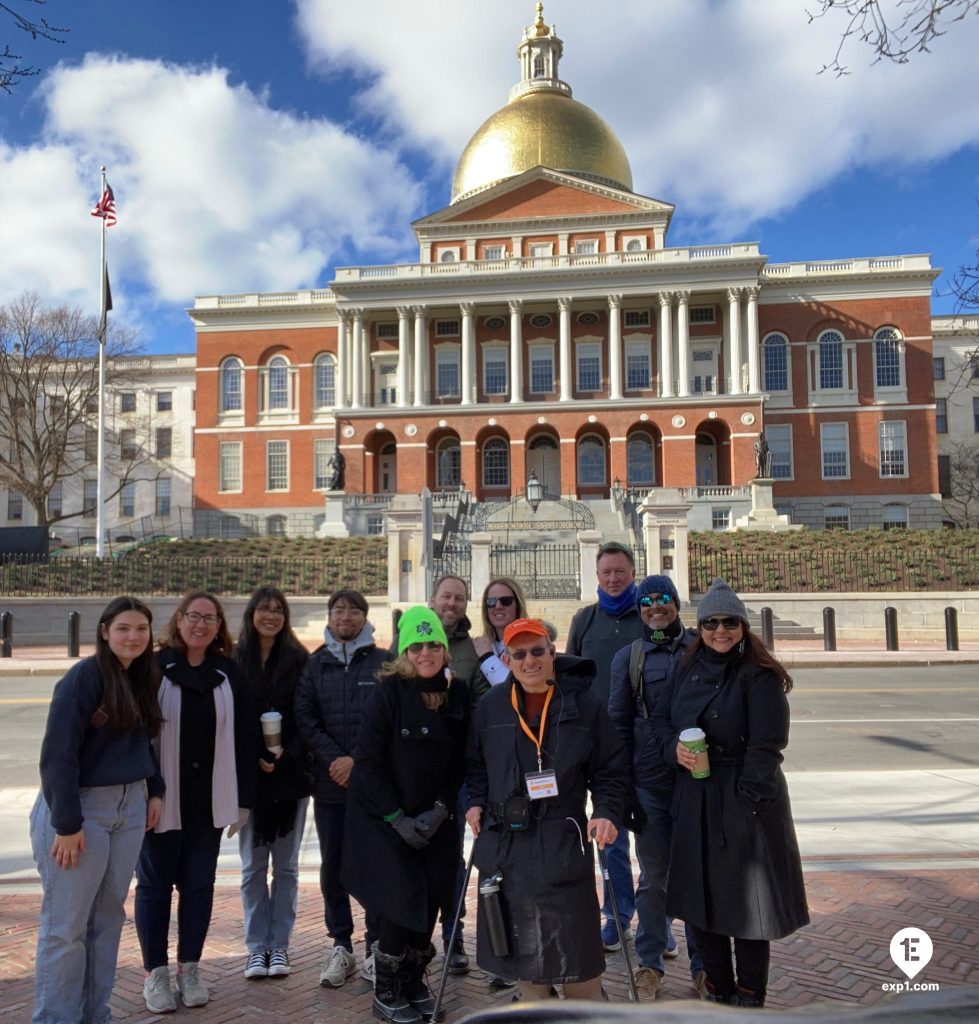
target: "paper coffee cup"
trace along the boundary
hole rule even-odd
[[[260,719],[265,743],[268,750],[277,754],[282,752],[282,714],[276,711],[270,711],[262,714]]]
[[[707,778],[710,774],[710,767],[705,732],[699,728],[689,728],[679,733],[679,741],[696,755],[695,765],[691,771],[692,777],[699,779]]]

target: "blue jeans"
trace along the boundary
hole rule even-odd
[[[42,882],[43,892],[36,960],[34,1024],[107,1024],[111,1019],[109,1003],[115,976],[120,935],[125,918],[124,906],[144,834],[146,821],[146,785],[143,780],[125,785],[84,788],[80,791],[85,848],[74,869],[58,868],[50,853],[55,837],[47,804],[40,793],[30,815],[32,850]]]
[[[200,960],[211,918],[216,868],[223,829],[215,828],[209,812],[206,817],[182,816],[182,828],[161,833],[150,832],[146,835],[137,865],[137,883],[135,903],[135,924],[142,952],[144,969],[150,971],[168,964],[168,939],[174,886],[179,893],[177,958],[179,963],[192,963]]]
[[[629,928],[636,909],[636,902],[633,881],[628,830],[623,827],[612,845],[606,847],[606,856],[611,886],[614,891],[617,911],[623,929]],[[612,921],[612,904],[608,885],[606,883],[602,908],[602,914],[607,921]]]
[[[636,950],[640,965],[654,968],[661,973],[665,972],[663,952],[667,945],[669,921],[665,913],[666,887],[669,867],[672,831],[671,792],[653,791],[637,787],[636,794],[648,821],[636,841],[637,854],[640,865],[640,877],[636,895],[636,906],[639,921],[636,936]],[[686,925],[685,930],[691,973],[704,969],[692,930]]]
[[[320,873],[320,885],[324,903],[324,913],[327,932],[336,945],[342,945],[352,952],[353,921],[349,894],[341,882],[340,877],[345,827],[346,803],[323,803],[314,799],[314,818],[319,840],[321,860]],[[376,916],[365,908],[365,942],[368,952],[378,937],[378,921]]]
[[[299,858],[309,799],[298,800],[297,814],[291,832],[278,838],[270,845],[255,846],[253,814],[239,833],[239,849],[242,862],[241,894],[243,909],[245,940],[249,953],[263,952],[268,949],[287,949],[296,919]],[[271,886],[267,883],[270,861],[272,870]]]

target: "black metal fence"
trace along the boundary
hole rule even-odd
[[[529,599],[580,599],[579,569],[580,565],[580,553],[578,544],[562,545],[496,545],[490,550],[490,577],[506,576],[518,579]]]
[[[435,542],[435,552],[432,559],[432,581],[445,574],[455,575],[465,580],[467,585],[471,585],[471,548],[469,543],[456,536],[452,536],[443,542]]]

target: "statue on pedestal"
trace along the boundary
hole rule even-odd
[[[756,462],[756,476],[762,478],[768,478],[770,475],[772,456],[764,431],[761,431],[758,437],[754,443],[754,447]]]
[[[334,452],[329,462],[330,475],[328,485],[328,490],[335,491],[343,490],[345,481],[345,457],[337,448]]]

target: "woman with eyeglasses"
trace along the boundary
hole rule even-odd
[[[781,766],[789,732],[788,694],[793,679],[750,629],[745,606],[724,579],[715,579],[697,609],[698,637],[673,672],[668,699],[658,706],[654,728],[663,753],[678,764],[673,804],[674,817],[666,910],[691,926],[705,966],[707,1000],[747,1007],[763,1007],[767,990],[771,941],[784,937],[809,923],[806,895],[785,777]],[[696,754],[679,740],[681,732],[696,727],[705,733],[710,774],[704,778]]]
[[[380,668],[378,684],[363,713],[348,789],[342,879],[349,892],[377,918],[378,938],[373,951],[375,981],[372,1011],[378,1019],[404,1024],[431,1020],[435,1007],[424,973],[435,954],[431,939],[440,907],[452,905],[461,846],[454,815],[457,792],[463,780],[465,743],[469,725],[470,703],[467,687],[453,681],[446,632],[436,612],[422,605],[406,609],[398,624],[398,656]]]
[[[254,592],[244,612],[239,637],[232,656],[245,673],[259,715],[275,711],[281,715],[280,742],[275,750],[264,748],[258,760],[259,774],[254,810],[238,835],[242,865],[241,890],[247,960],[244,972],[245,978],[284,977],[290,973],[288,948],[296,917],[299,856],[311,788],[306,746],[298,732],[294,710],[294,697],[300,674],[309,654],[292,631],[287,600],[280,589],[265,585]]]
[[[491,685],[496,685],[508,678],[508,670],[501,660],[504,649],[503,633],[507,625],[516,619],[527,617],[527,603],[521,586],[516,580],[506,577],[500,577],[490,581],[483,593],[481,604],[484,631],[482,636],[473,638],[473,643],[480,660],[480,671]]]
[[[201,977],[200,960],[211,917],[217,860],[223,829],[232,837],[243,825],[254,802],[260,746],[257,712],[242,672],[231,658],[232,642],[223,608],[215,595],[194,590],[183,597],[159,638],[157,661],[163,676],[158,695],[164,724],[153,741],[166,787],[159,824],[146,835],[137,866],[135,921],[146,974],[143,992],[148,1011],[155,1013],[173,1012],[177,1007],[169,972],[168,940],[174,887],[179,892],[176,990],[186,1007],[204,1006],[210,994]]]

